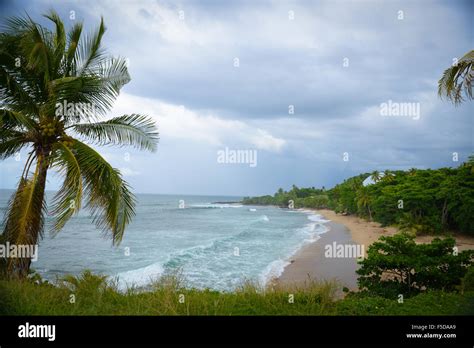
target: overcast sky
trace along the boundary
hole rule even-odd
[[[344,179],[362,172],[389,169],[456,167],[473,152],[473,104],[468,102],[457,108],[437,97],[437,82],[445,69],[474,47],[472,18],[474,13],[474,1],[153,1],[25,1],[17,0],[2,4],[1,17],[27,12],[33,19],[43,21],[40,15],[52,7],[59,12],[68,27],[76,21],[84,21],[86,31],[94,31],[103,15],[107,29],[103,42],[111,54],[127,57],[132,81],[124,87],[110,116],[132,113],[148,114],[156,120],[161,135],[157,153],[138,152],[127,148],[102,147],[99,151],[121,170],[136,192],[194,194],[249,195],[273,193],[280,187],[303,186],[331,187]],[[0,163],[0,188],[15,188],[24,163],[11,158]],[[257,151],[257,165],[219,163],[217,153],[223,149]],[[389,101],[419,106],[419,113],[402,116],[383,116],[380,105]],[[48,189],[57,188],[57,177],[50,175]],[[459,153],[459,162],[453,162],[453,152]],[[70,20],[71,11],[76,15]]]

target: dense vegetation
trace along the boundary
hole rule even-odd
[[[426,233],[430,234],[451,231],[456,231],[467,234],[474,234],[474,158],[472,155],[468,161],[457,168],[422,169],[412,169],[408,171],[391,171],[367,173],[350,178],[330,189],[300,188],[293,186],[291,190],[287,191],[280,189],[273,196],[247,197],[243,199],[243,204],[269,204],[284,207],[305,208],[328,208],[344,214],[353,214],[379,222],[383,225],[397,225],[403,230],[415,233]],[[363,186],[363,181],[369,177],[375,183]]]
[[[236,291],[227,293],[207,290],[186,289],[174,278],[166,278],[155,283],[150,291],[142,292],[131,290],[125,293],[118,292],[113,284],[107,283],[105,278],[85,272],[80,278],[69,277],[58,286],[27,280],[20,281],[16,280],[0,281],[0,315],[461,315],[474,313],[474,291],[468,291],[461,293],[439,291],[431,291],[408,298],[402,303],[396,300],[362,293],[352,294],[341,300],[333,300],[334,284],[330,283],[319,284],[315,283],[305,289],[275,289],[264,291],[251,284],[244,285]],[[294,301],[290,300],[290,295],[294,295]]]
[[[374,295],[390,298],[394,298],[398,296],[409,297],[428,290],[436,290],[455,291],[462,286],[471,286],[473,269],[468,267],[472,264],[474,256],[474,250],[466,250],[459,253],[455,248],[455,240],[451,238],[440,239],[436,237],[431,243],[419,244],[415,243],[414,236],[406,233],[400,233],[390,237],[384,236],[369,246],[367,257],[360,262],[361,266],[356,272],[359,276],[358,281],[360,289]],[[470,269],[469,276],[462,280]]]

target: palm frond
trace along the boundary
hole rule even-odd
[[[25,138],[23,134],[12,135],[14,136],[9,135],[8,137],[4,136],[6,132],[13,132],[1,129],[0,133],[0,160],[3,160],[12,156],[19,152],[22,148],[28,144],[28,142]]]
[[[12,110],[34,114],[38,114],[39,104],[45,99],[47,95],[44,87],[49,79],[51,68],[50,64],[53,53],[52,48],[53,36],[51,32],[35,23],[29,18],[20,18],[16,17],[7,21],[5,32],[0,34],[0,97],[2,101],[2,107],[7,107]]]
[[[56,77],[59,71],[61,64],[62,63],[66,45],[66,35],[64,25],[57,12],[52,10],[44,16],[52,21],[55,25],[56,29],[54,37],[54,53],[52,65],[52,71],[55,77]]]
[[[466,97],[471,100],[474,99],[474,96],[472,90],[472,84],[474,77],[474,49],[463,56],[456,64],[445,70],[441,78],[438,83],[438,93],[439,97],[443,98],[445,97],[453,102],[455,105],[459,105]]]
[[[85,36],[83,40],[79,44],[79,51],[77,51],[77,64],[78,62],[77,74],[78,76],[89,73],[90,69],[94,69],[100,63],[103,56],[104,52],[101,48],[101,41],[106,29],[104,23],[103,18],[101,18],[101,22],[99,27],[93,35],[89,35]]]
[[[104,115],[110,110],[120,91],[123,86],[130,81],[130,77],[128,73],[125,60],[122,58],[111,58],[109,59],[104,59],[96,68],[94,72],[90,71],[88,75],[61,77],[50,82],[50,90],[56,97],[48,106],[49,110],[53,110],[57,102],[65,101],[79,105],[88,105],[92,111],[84,115],[68,116],[65,120],[67,124],[72,124],[86,120],[97,120],[99,116]]]
[[[79,124],[71,127],[73,130],[79,134],[98,144],[105,145],[113,144],[120,145],[131,145],[137,148],[155,151],[159,139],[157,130],[154,121],[145,115],[132,114],[130,115],[125,115],[113,118],[107,121],[87,124]]]
[[[62,229],[66,223],[73,215],[78,213],[81,207],[82,197],[82,184],[81,171],[77,160],[70,148],[60,142],[58,142],[53,150],[53,166],[57,168],[59,173],[64,176],[64,180],[62,186],[53,198],[52,207],[52,212],[56,218],[52,230],[53,234],[57,234]]]
[[[27,69],[34,71],[39,75],[43,77],[44,85],[47,85],[51,78],[54,59],[54,55],[53,40],[52,41],[53,34],[45,28],[40,26],[32,21],[31,25],[22,35],[19,44],[27,61]]]
[[[84,191],[87,202],[86,206],[90,209],[95,223],[106,234],[110,231],[113,244],[117,246],[121,241],[126,227],[135,213],[135,197],[131,192],[127,183],[123,180],[119,171],[113,167],[94,150],[80,141],[74,140],[72,148],[78,163],[84,182]]]
[[[116,98],[117,98],[122,87],[130,81],[130,77],[125,59],[121,57],[115,57],[108,59],[103,59],[101,63],[98,66],[95,72],[95,76],[99,77],[100,87],[95,100],[96,105],[101,107],[104,111],[108,111],[111,107]]]
[[[83,29],[82,23],[76,23],[71,29],[68,34],[68,46],[66,54],[66,63],[63,77],[64,76],[76,76],[76,64],[77,50],[82,32],[82,27]]]
[[[28,135],[27,131],[34,129],[34,122],[27,117],[20,113],[2,109],[0,109],[0,159],[5,159],[20,151],[25,145],[31,141]]]
[[[36,122],[27,116],[19,112],[12,111],[4,109],[0,109],[0,127],[4,129],[23,131],[33,130],[36,126]]]
[[[31,80],[20,75],[7,68],[2,64],[0,62],[0,98],[1,102],[0,106],[4,107],[8,106],[9,109],[21,112],[25,111],[26,113],[33,114],[37,113],[39,108],[34,98],[36,94],[33,86],[28,84]],[[4,57],[4,54],[0,53],[0,61],[10,59]],[[13,63],[15,58],[10,58]],[[0,47],[2,43],[0,39]]]

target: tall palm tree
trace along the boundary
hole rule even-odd
[[[438,83],[438,95],[441,97],[445,97],[450,100],[456,105],[460,104],[466,96],[470,100],[474,100],[474,96],[472,90],[472,84],[474,77],[474,50],[472,50],[467,53],[452,66],[444,71],[443,75]]]
[[[56,12],[52,11],[44,16],[53,23],[53,30],[38,24],[28,17],[14,17],[7,20],[5,28],[0,34],[0,159],[5,159],[25,148],[30,148],[16,192],[12,195],[4,221],[3,239],[13,244],[36,245],[43,235],[44,215],[46,211],[45,196],[46,179],[49,169],[57,170],[64,178],[64,182],[52,201],[52,212],[55,219],[51,232],[58,233],[71,216],[79,212],[83,198],[96,225],[110,235],[114,245],[120,243],[127,225],[134,214],[135,198],[118,170],[114,168],[95,150],[83,141],[89,141],[98,145],[129,145],[155,152],[158,138],[154,122],[146,116],[135,114],[120,116],[106,120],[100,120],[111,108],[122,87],[130,80],[125,60],[108,56],[100,45],[106,28],[102,19],[98,28],[92,35],[83,35],[82,23],[75,24],[67,34],[63,23]],[[31,259],[27,258],[7,259],[8,274],[23,277],[28,273]]]

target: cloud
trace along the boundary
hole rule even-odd
[[[149,98],[140,97],[122,93],[117,100],[111,115],[118,115],[130,113],[138,113],[147,114],[155,119],[160,133],[161,142],[166,142],[173,139],[206,143],[213,146],[235,146],[240,148],[251,147],[261,150],[275,152],[279,152],[284,148],[286,141],[282,138],[275,137],[266,130],[240,120],[224,119],[212,113],[206,113],[195,111],[188,109],[182,105],[174,105],[157,100]]]
[[[103,14],[110,30],[106,35],[113,51],[126,56],[131,62],[132,83],[127,88],[128,93],[158,99],[171,104],[183,104],[194,110],[210,110],[230,119],[274,118],[287,115],[288,105],[294,105],[299,118],[347,118],[382,100],[401,98],[406,99],[419,92],[433,90],[433,81],[452,60],[470,48],[468,33],[470,29],[469,16],[463,13],[460,2],[457,7],[438,4],[427,11],[425,6],[398,1],[381,5],[375,2],[358,3],[339,1],[294,1],[290,2],[266,1],[248,3],[232,2],[229,10],[214,3],[199,4],[195,2],[141,1],[115,3],[103,0],[95,2],[93,6],[78,4],[93,18]],[[239,58],[240,67],[234,67],[233,58]],[[404,14],[404,20],[397,19],[400,9]],[[288,11],[293,11],[295,19],[290,19]],[[343,66],[344,59],[348,59],[348,66]],[[122,25],[125,17],[127,25]]]
[[[84,20],[85,31],[93,31],[103,14],[107,29],[103,42],[110,53],[129,58],[132,80],[122,91],[110,116],[131,113],[150,114],[157,122],[161,138],[157,153],[151,154],[122,148],[115,150],[107,148],[105,154],[116,167],[123,168],[131,183],[142,192],[244,194],[271,193],[278,187],[332,185],[352,175],[367,171],[415,167],[421,168],[459,165],[452,162],[452,152],[459,152],[461,162],[474,152],[472,102],[456,107],[437,98],[437,81],[453,59],[472,49],[472,1],[457,0],[448,2],[368,1],[225,1],[125,1],[99,0],[92,2],[75,1],[59,3],[48,0],[33,2],[18,0],[0,15],[22,14],[25,10],[35,19],[54,6],[64,18],[68,18],[70,9],[76,11],[77,20]],[[258,166],[254,168],[216,165],[215,153],[225,147],[240,149],[259,149]],[[390,100],[401,103],[414,102],[420,104],[420,118],[382,117],[379,105]],[[1,180],[14,187],[12,162],[4,161],[0,166],[7,174]],[[350,154],[350,162],[342,162],[343,151]],[[131,157],[129,163],[123,158],[128,151]],[[239,58],[239,67],[234,66],[234,58]],[[294,106],[294,114],[289,113],[289,105]],[[403,20],[398,19],[399,11],[403,11]]]

